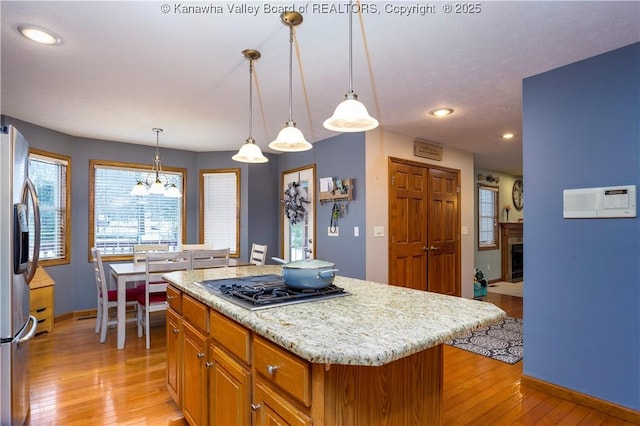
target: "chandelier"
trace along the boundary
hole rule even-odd
[[[159,134],[164,130],[160,128],[155,128],[151,129],[156,133],[156,147],[154,159],[154,163],[151,170],[147,175],[144,181],[139,180],[130,192],[130,195],[144,196],[149,194],[160,195],[167,197],[177,198],[182,197],[182,195],[176,185],[169,182],[167,177],[163,171],[159,154]],[[155,174],[155,179],[152,184],[149,181],[149,177]],[[164,181],[161,180],[161,176]]]

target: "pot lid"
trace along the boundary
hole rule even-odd
[[[287,268],[306,269],[328,268],[332,268],[336,265],[330,262],[314,259],[308,261],[306,260],[301,260],[290,262],[282,266]]]

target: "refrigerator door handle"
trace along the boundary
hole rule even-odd
[[[34,276],[36,271],[39,258],[40,246],[41,224],[38,198],[35,187],[31,180],[27,177],[22,195],[23,203],[27,204],[27,196],[30,196],[34,210],[33,214],[34,218],[34,243],[32,260],[31,264],[27,266],[27,270],[25,272],[25,277],[27,284],[30,283]]]
[[[20,345],[25,343],[30,340],[35,336],[37,328],[37,320],[33,315],[29,315],[29,319],[33,324],[31,328],[27,334],[23,337],[18,339],[17,341],[17,345],[20,346]]]

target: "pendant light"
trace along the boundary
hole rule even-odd
[[[235,161],[249,163],[264,163],[269,161],[262,153],[260,148],[252,137],[252,93],[253,71],[253,62],[261,57],[261,55],[259,51],[252,49],[246,49],[241,52],[245,58],[249,60],[249,123],[249,136],[238,152],[231,158]]]
[[[332,116],[324,121],[323,125],[326,129],[339,132],[360,132],[375,129],[379,124],[377,120],[370,116],[365,106],[358,99],[353,90],[353,85],[352,44],[352,27],[353,5],[351,0],[349,6],[349,90],[344,99],[336,108]]]
[[[303,22],[302,15],[294,10],[281,13],[280,17],[283,24],[288,25],[290,29],[289,38],[289,121],[285,123],[285,127],[280,131],[276,139],[269,144],[269,148],[277,151],[290,152],[297,152],[309,150],[313,147],[309,142],[305,140],[303,133],[297,128],[295,123],[292,118],[292,68],[293,46],[293,28]]]
[[[166,197],[178,198],[182,196],[175,184],[167,182],[169,181],[162,169],[161,160],[159,154],[159,134],[164,130],[160,128],[155,128],[151,129],[156,133],[156,148],[154,158],[154,163],[150,172],[144,182],[139,180],[130,192],[130,195],[144,196],[150,194],[159,195],[163,195]],[[149,175],[155,175],[155,179],[153,183],[149,183]],[[164,183],[160,180],[162,175]]]

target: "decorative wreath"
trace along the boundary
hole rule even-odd
[[[284,191],[284,200],[283,198],[285,214],[289,220],[290,224],[296,224],[303,221],[308,213],[307,206],[310,202],[307,193],[304,188],[300,186],[300,184],[296,182],[288,183],[288,187]]]

